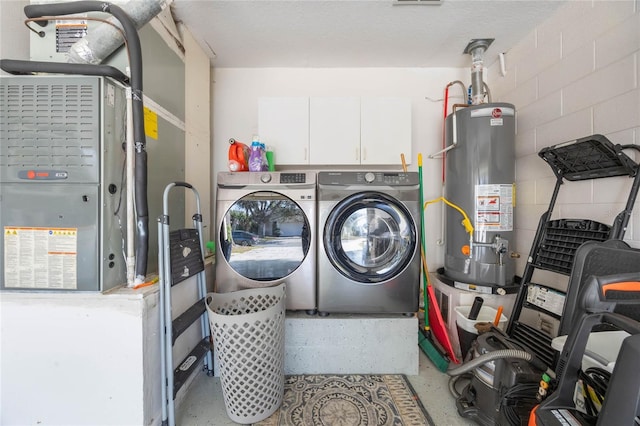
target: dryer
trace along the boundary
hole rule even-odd
[[[316,172],[220,172],[217,176],[216,216],[217,236],[215,291],[224,293],[244,289],[272,286],[286,282],[286,309],[314,311],[316,307]]]
[[[318,263],[317,268],[318,310],[321,314],[332,313],[399,313],[410,314],[418,311],[420,285],[419,212],[419,178],[417,173],[340,171],[342,172],[318,172]]]

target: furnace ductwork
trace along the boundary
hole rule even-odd
[[[110,24],[104,23],[98,26],[69,49],[67,62],[72,63],[79,63],[100,64],[119,47],[123,44],[124,40],[120,30],[122,26],[116,17],[108,18]],[[134,23],[138,30],[160,13],[170,2],[170,0],[132,0],[121,6]]]

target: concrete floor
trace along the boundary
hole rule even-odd
[[[219,377],[208,377],[204,374],[199,374],[187,390],[184,398],[177,408],[176,413],[176,423],[182,426],[197,426],[206,425],[225,426],[236,425],[226,414]],[[436,369],[427,356],[420,351],[419,360],[419,375],[408,376],[411,383],[432,418],[437,426],[456,426],[473,425],[474,423],[459,416],[456,411],[455,402],[448,389],[448,376]]]

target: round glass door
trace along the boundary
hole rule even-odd
[[[276,281],[288,276],[302,264],[308,252],[310,244],[310,232],[309,223],[305,214],[298,204],[282,194],[269,191],[262,191],[249,194],[236,201],[225,214],[220,231],[220,246],[226,260],[233,269],[246,278],[258,281]]]
[[[358,282],[375,284],[394,277],[404,269],[412,258],[416,245],[416,231],[414,222],[408,210],[394,199],[384,194],[375,192],[368,192],[354,195],[341,201],[330,214],[325,225],[323,240],[325,251],[332,265],[345,276]]]

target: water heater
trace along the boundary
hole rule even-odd
[[[446,155],[445,198],[462,208],[468,215],[474,227],[473,236],[469,235],[461,224],[462,216],[455,209],[448,209],[446,217],[444,273],[447,277],[466,284],[503,287],[512,284],[515,268],[510,249],[514,239],[515,173],[515,107],[506,103],[488,103],[459,108],[446,118],[445,135],[447,146],[451,146]]]

